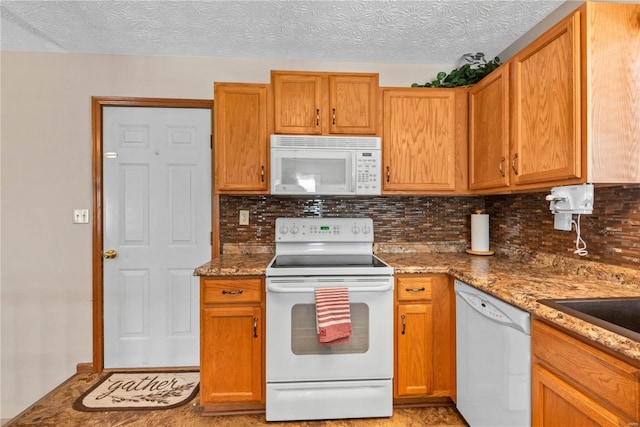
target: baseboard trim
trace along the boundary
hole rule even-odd
[[[76,373],[91,373],[95,372],[93,367],[93,363],[89,362],[84,362],[86,363],[78,363],[76,367]]]

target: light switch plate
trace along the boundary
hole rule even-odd
[[[76,224],[88,224],[89,222],[89,209],[74,209],[73,212],[73,223]]]

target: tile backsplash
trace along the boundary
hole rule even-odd
[[[549,210],[549,203],[545,199],[547,192],[497,196],[486,196],[485,201],[486,212],[490,214],[490,236],[492,245],[517,247],[532,251],[542,252],[637,269],[640,269],[640,187],[595,187],[594,207],[592,215],[582,215],[580,219],[581,236],[586,243],[588,255],[582,258],[573,253],[576,248],[576,232],[555,230],[553,226],[554,217]]]
[[[220,196],[220,222],[222,250],[225,244],[235,244],[249,242],[256,245],[274,245],[274,226],[276,217],[371,217],[374,223],[375,241],[393,244],[435,242],[468,242],[470,237],[470,213],[484,207],[484,197],[415,197],[411,196],[367,197],[351,197],[319,196],[311,198],[297,197],[252,196]],[[238,226],[238,213],[240,209],[250,210],[250,226]]]
[[[223,253],[225,245],[246,244],[273,248],[275,218],[283,216],[300,217],[331,217],[340,216],[371,217],[375,224],[375,242],[396,245],[441,242],[451,243],[462,249],[470,245],[470,216],[476,209],[485,209],[490,215],[491,248],[514,247],[533,252],[540,252],[638,269],[640,265],[640,187],[596,187],[593,215],[581,215],[581,235],[587,245],[588,255],[582,258],[574,253],[576,232],[561,231],[553,229],[553,216],[549,210],[549,203],[545,200],[546,192],[506,195],[461,197],[441,196],[328,197],[220,196],[220,239]],[[250,226],[238,226],[238,212],[241,208],[250,211]]]

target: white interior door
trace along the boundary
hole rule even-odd
[[[104,368],[117,368],[199,366],[199,280],[193,276],[193,269],[211,258],[211,153],[210,149],[211,113],[210,109],[103,107],[103,149],[104,253],[116,251],[115,258],[104,258],[103,282],[104,332]]]

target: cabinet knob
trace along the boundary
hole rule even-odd
[[[237,289],[239,290],[223,290],[220,292],[224,295],[238,295],[243,293],[243,291],[242,289]]]
[[[505,177],[505,172],[503,168],[503,165],[506,159],[503,155],[500,160],[499,167],[500,176]]]
[[[401,314],[402,328],[401,334],[404,335],[405,335],[406,331],[406,316],[403,314],[402,316]]]
[[[263,165],[261,165],[261,182],[264,182],[265,180],[265,166]]]
[[[386,182],[389,183],[390,181],[390,167],[388,166],[386,166]]]
[[[405,288],[405,291],[408,292],[418,293],[419,292],[424,292],[426,290],[425,287],[420,287],[422,288]]]
[[[320,110],[321,109],[316,109],[316,126],[319,126]]]
[[[334,107],[332,110],[332,124],[335,125],[336,123],[336,110]]]

